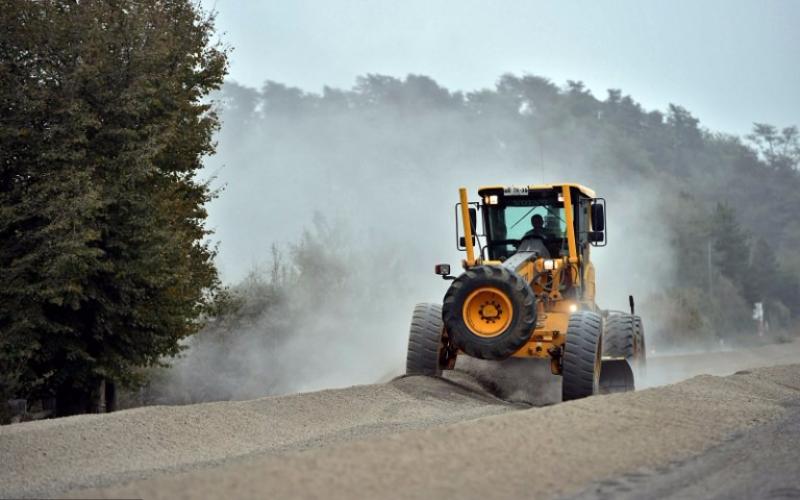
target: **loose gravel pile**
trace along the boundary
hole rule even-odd
[[[302,450],[365,437],[439,425],[510,411],[519,407],[490,395],[468,376],[457,374],[452,381],[413,376],[389,383],[240,402],[227,402],[182,406],[154,406],[101,415],[84,415],[0,427],[0,497],[47,496],[76,487],[99,486],[149,476],[155,473],[182,471],[197,467],[211,466],[245,457]]]
[[[800,364],[762,369],[727,377],[702,376],[674,385],[637,392],[596,397],[543,408],[534,408],[447,425],[377,437],[227,465],[213,469],[138,481],[124,486],[70,493],[76,498],[138,497],[159,499],[188,498],[449,498],[549,498],[576,492],[592,482],[643,467],[656,468],[700,453],[736,432],[780,418],[787,404],[800,402]]]
[[[248,401],[140,408],[106,415],[86,415],[0,427],[0,497],[72,495],[76,496],[169,498],[251,496],[282,498],[311,497],[338,498],[379,496],[418,497],[453,495],[460,497],[554,495],[579,490],[582,485],[641,466],[654,466],[696,454],[737,431],[781,416],[784,403],[800,399],[800,366],[768,368],[724,378],[703,376],[671,386],[589,399],[545,407],[529,407],[557,401],[558,383],[536,385],[541,366],[527,379],[521,365],[512,361],[502,366],[499,377],[488,376],[479,363],[467,363],[444,379],[408,376],[389,383]],[[800,343],[780,347],[780,352],[800,361]]]

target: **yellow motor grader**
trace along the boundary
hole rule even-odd
[[[629,297],[631,313],[602,311],[595,302],[595,274],[590,258],[591,247],[606,245],[605,201],[588,188],[577,184],[522,186],[486,186],[478,190],[480,201],[469,203],[465,187],[459,190],[460,202],[456,204],[456,239],[458,249],[466,252],[462,272],[458,277],[450,275],[450,265],[435,265],[435,273],[452,282],[441,304],[419,304],[415,307],[411,324],[407,357],[407,375],[437,375],[455,366],[456,358],[461,354],[487,360],[501,360],[511,357],[550,359],[551,373],[562,376],[562,400],[572,400],[603,392],[631,391],[634,386],[632,365],[642,367],[645,361],[644,334],[641,319],[634,314],[633,297]]]

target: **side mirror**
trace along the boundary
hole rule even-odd
[[[591,209],[592,229],[596,232],[601,232],[605,230],[605,220],[604,205],[600,203],[595,203],[591,205]]]
[[[591,243],[599,243],[604,241],[604,233],[601,231],[590,231],[588,234],[588,238]]]
[[[471,227],[471,231],[473,235],[477,235],[477,212],[476,208],[470,206],[469,211],[469,216]]]
[[[454,205],[455,213],[455,227],[457,248],[461,251],[466,250],[466,245],[467,241],[465,237],[466,228],[462,227],[467,224],[470,226],[472,236],[472,242],[473,248],[479,240],[478,239],[481,235],[478,230],[478,203],[469,203],[466,207],[466,220],[464,220],[463,208],[461,202]]]

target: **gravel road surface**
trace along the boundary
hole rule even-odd
[[[179,498],[213,497],[334,498],[372,497],[421,498],[455,495],[462,498],[513,497],[553,498],[564,495],[600,495],[603,480],[617,481],[629,474],[676,474],[681,464],[725,448],[734,436],[750,436],[754,429],[769,429],[789,418],[800,400],[800,365],[763,368],[726,377],[703,375],[673,385],[535,408],[526,403],[551,404],[558,384],[526,384],[524,376],[490,381],[468,362],[461,373],[452,373],[449,380],[410,376],[389,383],[246,401],[142,408],[105,415],[87,415],[0,427],[0,497],[37,496]],[[757,360],[737,359],[725,369],[750,367],[782,361],[800,362],[800,343],[771,347]],[[697,359],[686,362],[673,359],[666,364],[686,376],[703,365]],[[655,358],[648,369],[648,378],[661,371]],[[713,369],[724,371],[719,357]]]
[[[11,425],[0,428],[0,497],[49,496],[78,487],[109,485],[138,478],[218,465],[250,457],[279,454],[379,435],[448,424],[519,409],[520,405],[510,404],[485,392],[468,376],[458,374],[451,380],[416,377],[403,378],[389,383],[238,402],[226,402],[181,406],[154,406],[101,415],[85,415]]]
[[[770,499],[800,499],[800,405],[796,400],[787,405],[787,415],[773,422],[756,427],[747,432],[737,433],[721,444],[702,454],[660,469],[643,469],[594,484],[581,494],[571,497],[575,500],[602,499],[672,499],[677,500],[693,498],[728,500]]]

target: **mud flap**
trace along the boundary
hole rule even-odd
[[[631,367],[627,360],[620,358],[612,358],[608,359],[602,359],[602,363],[599,384],[600,394],[605,394],[634,391],[634,375]]]

